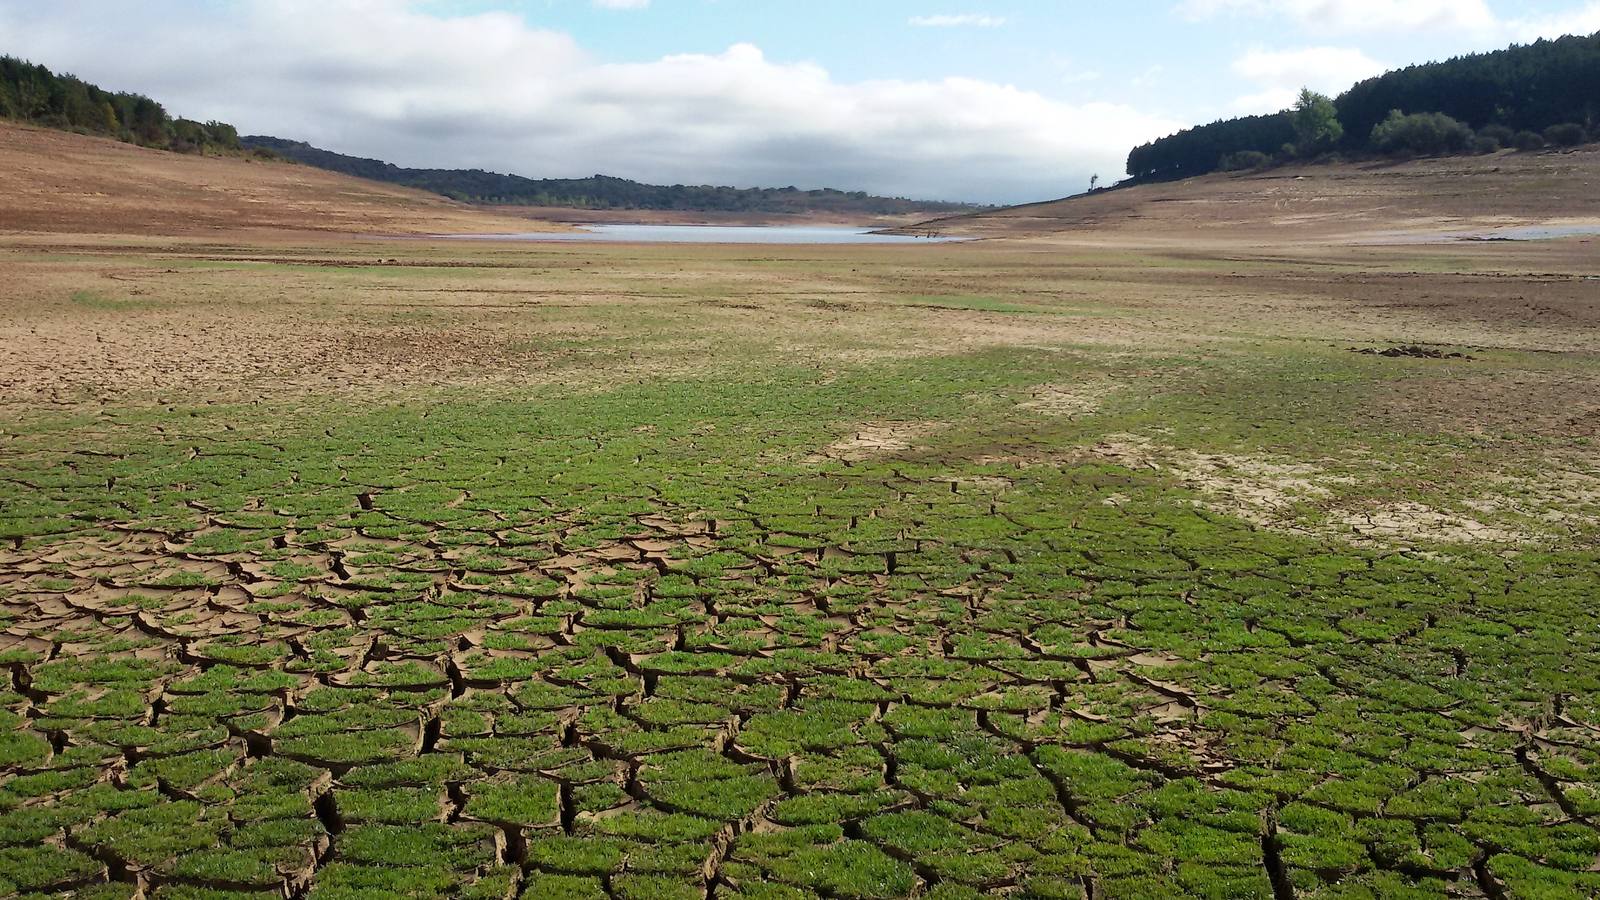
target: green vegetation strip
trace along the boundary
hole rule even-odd
[[[1024,407],[1037,385],[1102,377],[1047,353],[941,359],[827,376],[776,368],[749,382],[653,382],[591,395],[460,398],[373,410],[315,408],[275,425],[253,408],[129,412],[10,429],[0,462],[0,666],[0,893],[116,897],[851,898],[938,897],[1592,897],[1600,892],[1600,641],[1591,625],[1600,572],[1593,546],[1494,553],[1463,546],[1412,553],[1265,528],[1200,505],[1166,472],[1087,452],[1113,430],[1162,428],[1188,446],[1236,446],[1249,435],[1284,452],[1349,442],[1375,362],[1292,359],[1135,405],[1050,419]],[[1246,402],[1257,377],[1281,394]],[[1305,432],[1308,406],[1335,424]],[[1435,453],[1418,437],[1399,452]]]

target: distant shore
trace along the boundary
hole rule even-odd
[[[564,207],[532,207],[507,205],[479,207],[498,216],[527,219],[531,221],[566,224],[660,224],[752,226],[834,225],[881,229],[896,228],[927,220],[937,214],[925,213],[893,216],[849,215],[821,212],[797,214],[677,210],[638,210],[616,209],[601,210]]]

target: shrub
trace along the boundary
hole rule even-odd
[[[1551,126],[1545,130],[1544,137],[1547,143],[1559,147],[1572,147],[1585,143],[1587,136],[1585,129],[1580,125],[1573,123],[1567,123]]]
[[[1338,143],[1344,137],[1344,129],[1338,118],[1337,108],[1331,98],[1304,88],[1292,112],[1292,123],[1298,140],[1296,156],[1314,156],[1321,151]]]
[[[1472,151],[1477,154],[1482,155],[1496,153],[1502,149],[1503,145],[1501,141],[1493,137],[1479,134],[1473,142],[1472,147]]]
[[[1520,131],[1513,137],[1512,144],[1518,151],[1534,151],[1543,149],[1546,145],[1545,139],[1538,133],[1531,131]]]
[[[1512,146],[1517,132],[1502,124],[1491,124],[1478,129],[1479,138],[1489,138],[1494,140],[1502,147]]]
[[[1371,143],[1374,148],[1386,154],[1411,153],[1423,155],[1435,155],[1464,152],[1472,145],[1474,135],[1470,128],[1450,117],[1439,113],[1424,113],[1407,115],[1395,109],[1388,118],[1373,130]]]
[[[1259,169],[1267,165],[1271,159],[1267,154],[1257,151],[1242,151],[1225,155],[1220,159],[1219,168],[1223,171],[1233,172]]]

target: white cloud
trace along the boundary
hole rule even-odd
[[[1496,15],[1486,0],[1182,0],[1177,10],[1190,19],[1201,20],[1226,15],[1287,18],[1313,33],[1383,33],[1452,32],[1472,37],[1479,46],[1491,49],[1503,44],[1572,35],[1586,35],[1600,31],[1600,0],[1589,0],[1568,12],[1506,18]]]
[[[1505,22],[1502,29],[1510,40],[1521,43],[1531,42],[1543,38],[1555,38],[1568,35],[1589,35],[1600,31],[1600,0],[1592,0],[1583,6],[1570,12],[1512,19]]]
[[[1409,32],[1422,30],[1491,31],[1498,22],[1485,0],[1184,0],[1179,9],[1190,18],[1203,19],[1225,14],[1258,16],[1275,15],[1291,18],[1307,30],[1317,32]]]
[[[1149,67],[1129,80],[1130,85],[1137,88],[1147,88],[1159,84],[1166,71],[1166,67],[1158,63]]]
[[[593,5],[600,8],[626,10],[647,8],[652,0],[592,0]]]
[[[1090,173],[1121,173],[1128,148],[1177,129],[1182,124],[1112,103],[1067,104],[1012,86],[971,79],[838,81],[818,64],[772,61],[753,45],[629,64],[600,63],[566,34],[531,27],[519,16],[501,13],[444,16],[407,0],[246,0],[196,9],[184,0],[91,0],[43,7],[0,0],[0,29],[11,51],[117,89],[145,91],[185,116],[229,120],[245,131],[301,139],[332,149],[417,166],[480,167],[541,177],[612,174],[655,182],[827,186],[920,197],[1015,201],[1057,196],[1076,188]]]
[[[1196,20],[1222,15],[1277,16],[1293,20],[1306,30],[1321,33],[1356,33],[1396,34],[1450,32],[1469,49],[1494,50],[1514,42],[1524,43],[1571,34],[1590,34],[1600,30],[1600,0],[1590,0],[1568,12],[1508,19],[1498,18],[1484,0],[1183,0],[1178,11]],[[1267,113],[1288,107],[1303,86],[1335,95],[1358,81],[1383,73],[1387,67],[1355,48],[1325,46],[1283,51],[1252,50],[1233,62],[1233,73],[1254,84],[1254,90],[1230,103],[1231,112],[1242,114]]]
[[[947,14],[937,15],[913,16],[908,23],[918,27],[970,27],[993,28],[1006,24],[1007,18],[978,14]]]
[[[1335,47],[1310,47],[1296,50],[1277,51],[1253,50],[1235,60],[1231,67],[1237,75],[1256,84],[1257,92],[1237,99],[1232,105],[1235,112],[1250,114],[1277,112],[1292,105],[1300,89],[1306,87],[1329,94],[1338,94],[1358,81],[1384,72],[1388,67],[1356,49]]]

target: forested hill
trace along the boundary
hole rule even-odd
[[[1361,82],[1333,100],[1325,116],[1303,104],[1327,98],[1302,98],[1302,109],[1273,115],[1226,120],[1194,128],[1134,149],[1127,169],[1134,180],[1149,181],[1189,177],[1223,169],[1244,168],[1292,158],[1312,158],[1334,152],[1358,155],[1435,155],[1493,151],[1500,148],[1537,149],[1548,144],[1564,146],[1600,139],[1600,35],[1573,36],[1404,68]],[[1307,122],[1317,134],[1307,135]]]
[[[172,117],[160,103],[142,94],[108,91],[71,75],[54,73],[47,67],[9,56],[0,56],[0,119],[8,119],[48,127],[116,138],[131,143],[183,152],[234,151],[241,149],[235,127],[221,122],[199,122]]]
[[[254,150],[264,156],[278,156],[321,169],[426,190],[467,203],[617,209],[873,215],[932,214],[973,211],[975,205],[871,196],[863,192],[675,185],[660,186],[600,175],[578,179],[534,179],[479,170],[411,169],[322,150],[304,143],[263,136],[240,138],[233,126],[219,121],[199,122],[172,116],[159,102],[143,94],[109,91],[75,77],[12,56],[0,56],[0,119],[107,137],[148,147],[191,153],[237,153]]]
[[[317,148],[305,143],[264,136],[246,136],[241,141],[248,147],[265,149],[307,165],[351,175],[428,190],[466,203],[606,209],[710,211],[777,213],[827,212],[872,215],[969,211],[977,207],[965,204],[916,201],[828,189],[812,190],[673,185],[661,186],[601,175],[576,179],[536,179],[477,170],[404,168],[383,161],[349,156]]]

